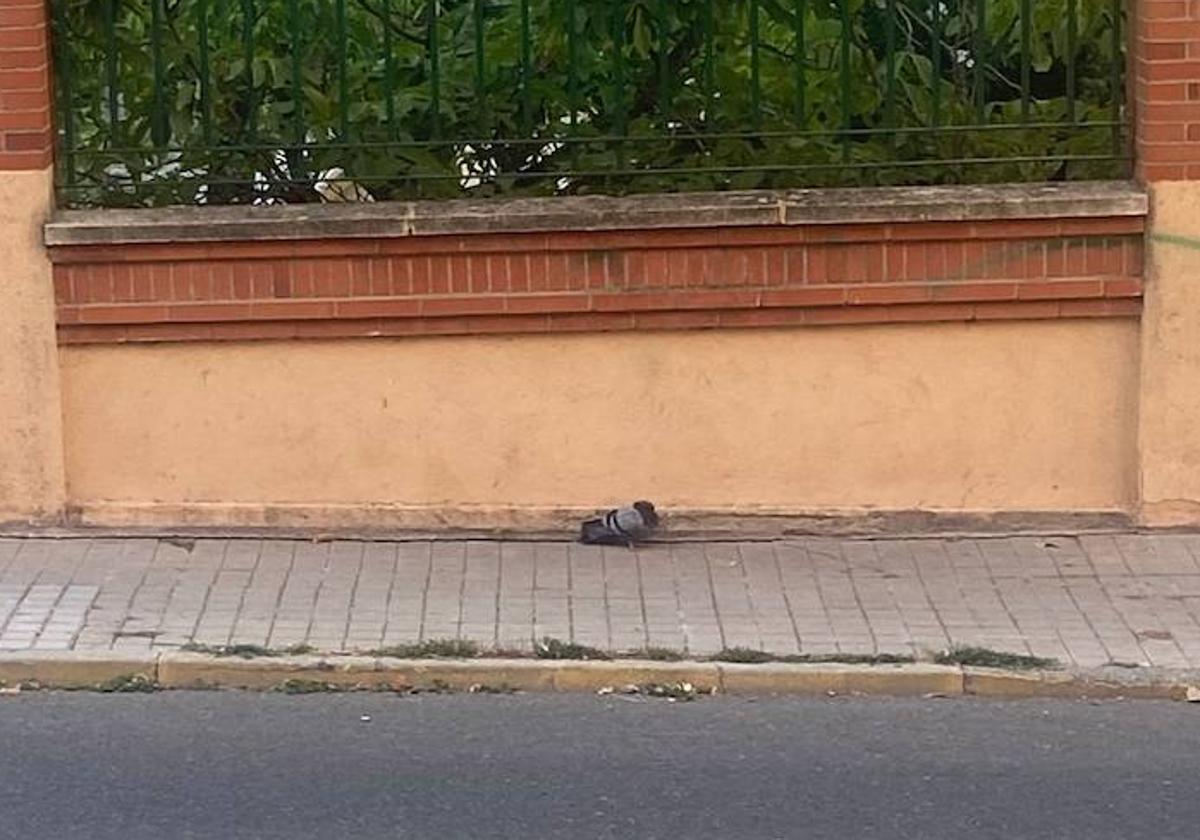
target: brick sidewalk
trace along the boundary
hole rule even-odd
[[[562,543],[488,542],[327,542],[203,539],[179,545],[152,539],[0,539],[0,650],[163,650],[192,641],[213,645],[243,643],[281,648],[305,642],[323,651],[364,650],[428,639],[463,638],[488,646],[529,649],[534,639],[549,636],[618,651],[656,646],[709,655],[725,647],[748,647],[778,653],[915,653],[962,643],[1053,658],[1085,668],[1126,661],[1171,668],[1200,667],[1200,535],[1170,534],[1034,538],[883,540],[796,539],[783,542],[654,545],[640,550],[600,549]]]

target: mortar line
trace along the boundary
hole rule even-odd
[[[355,608],[356,597],[363,570],[365,556],[366,542],[357,543],[358,551],[354,580],[351,588],[349,604],[347,610],[341,639],[340,648],[346,651],[349,637],[352,615]]]
[[[171,612],[173,603],[182,584],[182,574],[176,573],[168,594],[166,600],[166,606],[164,615]],[[152,647],[156,646],[157,640],[157,636],[152,642]]]
[[[235,614],[227,644],[233,644],[237,633],[238,626],[241,621],[247,592],[257,575],[260,564],[265,540],[259,539],[254,565],[241,588],[238,601],[238,608]]]
[[[330,544],[326,543],[324,547],[326,554],[321,566],[322,575],[320,580],[314,589],[310,600],[304,640],[305,644],[308,644],[311,636],[316,614],[316,607],[324,586],[331,548]]]
[[[205,615],[213,588],[225,561],[230,541],[226,538],[222,543],[222,549],[220,558],[213,571],[209,576],[201,606],[194,621],[189,635],[189,642],[194,642],[199,627]]]
[[[709,587],[709,595],[717,622],[718,632],[721,642],[721,646],[723,650],[728,647],[723,620],[718,605],[716,594],[716,589],[712,572],[711,561],[708,552],[708,548],[705,544],[701,550],[704,561],[706,575]]]
[[[634,555],[638,586],[639,600],[642,618],[642,632],[645,648],[648,649],[651,643],[649,627],[648,612],[646,604],[644,580],[641,553],[635,548],[630,548]]]
[[[535,543],[531,548],[533,556],[532,590],[531,595],[532,600],[531,613],[532,624],[530,628],[530,640],[535,652],[537,643],[537,630],[539,618],[539,599],[538,594],[540,590],[539,581],[539,570],[540,566],[539,559],[539,545]]]
[[[871,619],[863,605],[857,579],[855,575],[853,565],[845,554],[844,549],[845,542],[838,540],[838,554],[844,563],[852,592],[857,606],[867,628],[873,649],[876,654],[880,653],[878,641]],[[875,558],[879,560],[878,551],[872,542],[871,551]]]
[[[606,650],[613,651],[613,646],[611,612],[608,582],[608,572],[607,557],[608,547],[600,547],[600,558],[602,574],[602,584],[604,615],[607,642]]]
[[[399,543],[386,543],[391,546],[392,561],[384,607],[384,618],[380,643],[382,647],[387,644],[388,632],[391,623],[392,607],[398,573],[399,553]]]
[[[468,550],[466,542],[458,543],[461,547],[461,558],[459,588],[458,605],[458,615],[455,636],[456,639],[462,640],[462,635],[463,621],[465,609],[465,596],[468,565]]]
[[[691,642],[686,613],[683,605],[683,601],[680,591],[679,569],[675,553],[675,547],[668,545],[668,555],[670,560],[672,576],[672,587],[675,601],[677,622],[683,638],[685,651],[690,652]]]
[[[1088,612],[1081,607],[1067,580],[1060,575],[1059,579],[1064,590],[1071,603],[1075,609],[1081,616],[1096,640],[1104,651],[1110,662],[1114,659],[1112,651],[1100,633],[1098,633]],[[1181,648],[1180,652],[1182,656]]]
[[[499,647],[499,635],[501,611],[503,578],[504,552],[505,542],[501,541],[497,546],[497,559],[496,582],[492,646]]]
[[[137,595],[145,581],[146,576],[155,559],[162,544],[162,540],[154,539],[154,547],[148,563],[142,568],[140,577],[136,585],[132,587],[124,609],[120,624],[109,644],[109,649],[112,649],[130,619],[130,614]],[[124,556],[130,543],[138,541],[125,540],[120,555]]]
[[[745,558],[741,551],[741,543],[734,543],[733,546],[737,559],[742,587],[746,602],[750,609],[756,629],[756,634],[759,650],[765,649],[759,611],[757,602],[753,597],[746,568]]]
[[[0,567],[0,582],[2,582],[4,575],[22,551],[29,540],[19,539],[14,539],[16,547],[12,554]]]
[[[570,640],[573,644],[577,641],[576,634],[574,607],[574,588],[573,584],[574,554],[574,545],[568,544],[566,548],[567,558],[567,589],[568,611],[568,620]]]
[[[284,594],[287,588],[295,563],[296,545],[296,541],[290,541],[290,550],[288,556],[288,567],[281,584],[278,589],[272,614],[267,633],[267,644],[270,645],[282,606]]]
[[[1121,547],[1119,539],[1117,538],[1118,534],[1110,537],[1118,556],[1121,560],[1127,574],[1131,577],[1142,577],[1139,575],[1134,575],[1132,568],[1129,564],[1128,559]]]
[[[32,582],[25,584],[16,598],[13,609],[10,614],[0,621],[0,637],[2,637],[12,618],[18,611],[21,603],[27,595]],[[29,543],[29,541],[21,541],[18,546],[17,550],[10,559],[4,570],[5,574],[13,565]],[[4,577],[0,574],[0,582]]]
[[[1131,623],[1126,613],[1117,603],[1109,589],[1103,582],[1101,578],[1097,576],[1101,590],[1115,613],[1121,620],[1123,624],[1134,640],[1143,657],[1143,661],[1153,664],[1153,660],[1149,655],[1143,644],[1143,640]]]
[[[798,652],[804,653],[802,640],[798,628],[793,608],[782,573],[782,566],[775,544],[771,544],[770,549],[781,596],[792,628]]]
[[[928,583],[921,569],[921,565],[910,551],[910,555],[924,597],[933,616],[942,632],[948,647],[953,645],[950,634],[938,607],[930,593]],[[938,549],[946,562],[946,567],[954,573],[956,587],[961,595],[957,570],[952,569],[952,563],[946,549],[945,541],[937,540]],[[903,613],[900,614],[911,639],[912,635],[911,629]],[[916,650],[916,642],[911,640],[910,645],[913,649],[913,654],[919,656],[921,652]],[[1014,619],[1013,624],[1017,626]]]
[[[981,560],[978,568],[982,571],[983,579],[1008,612],[1003,594],[998,588],[988,560],[979,546],[979,541],[972,539],[968,543],[972,551]],[[968,599],[963,590],[961,577],[956,570],[955,581],[955,587],[960,599],[966,606],[976,627],[981,626],[980,615],[973,601]],[[948,642],[953,649],[958,643],[947,631]]]
[[[41,625],[29,646],[30,649],[36,647],[37,642],[45,631],[47,625],[50,621],[55,610],[61,602],[66,593],[68,586],[65,584],[60,587],[60,591],[53,604],[47,610]]]
[[[1187,574],[1194,576],[1200,572],[1200,558],[1192,549],[1190,541],[1185,539],[1181,539],[1184,550],[1193,564],[1194,571]]]
[[[421,610],[418,625],[417,643],[425,641],[425,631],[427,620],[427,614],[429,591],[432,573],[432,542],[428,540],[425,544],[426,552],[426,572],[421,595]]]
[[[73,650],[80,634],[81,634],[86,624],[86,619],[99,592],[99,588],[97,585],[96,592],[88,602],[79,625],[71,635],[70,641],[68,645],[68,650]],[[90,554],[94,546],[94,540],[88,540],[85,548],[75,568],[72,572],[71,581],[73,581],[74,576],[83,565]],[[64,589],[64,594],[70,586],[77,585],[69,582]]]

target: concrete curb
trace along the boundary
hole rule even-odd
[[[106,652],[24,652],[0,653],[0,687],[34,683],[43,688],[87,689],[134,676],[150,680],[165,689],[214,689],[275,690],[287,684],[338,689],[502,689],[533,692],[595,692],[607,687],[690,684],[698,691],[748,695],[841,695],[1099,699],[1183,699],[1195,675],[1158,672],[1149,676],[1131,675],[1118,679],[1106,672],[1022,672],[940,665],[750,664],[624,660],[586,662],[532,659],[408,660],[347,655],[266,657],[247,659],[180,652],[141,655]]]

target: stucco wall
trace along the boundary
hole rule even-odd
[[[1147,277],[1149,286],[1144,317],[1141,417],[1140,421],[1142,518],[1149,525],[1200,525],[1200,183],[1157,183],[1151,187],[1152,234],[1148,237]]]
[[[50,171],[0,172],[0,292],[0,522],[40,520],[57,516],[63,500],[63,458],[53,292],[48,255],[42,246],[41,231],[51,200]]]
[[[563,336],[80,347],[61,348],[69,499],[92,521],[336,524],[495,524],[537,518],[538,512],[587,507],[645,496],[671,508],[736,512],[895,510],[1128,510],[1135,500],[1138,330],[1134,320],[1116,319]]]

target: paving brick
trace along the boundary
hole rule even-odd
[[[433,542],[391,543],[198,540],[194,543],[102,539],[67,541],[0,539],[0,648],[142,649],[195,641],[222,645],[230,639],[282,647],[306,640],[319,647],[360,649],[437,638],[470,638],[484,644],[526,648],[538,637],[551,636],[609,648],[672,647],[703,655],[731,645],[760,648],[777,653],[898,652],[974,644],[1050,656],[1083,666],[1113,660],[1147,662],[1166,667],[1200,667],[1200,537],[1191,534],[1127,535],[1050,538],[1020,537],[972,540],[840,540],[817,538],[770,543],[653,545],[633,551],[551,543]]]

